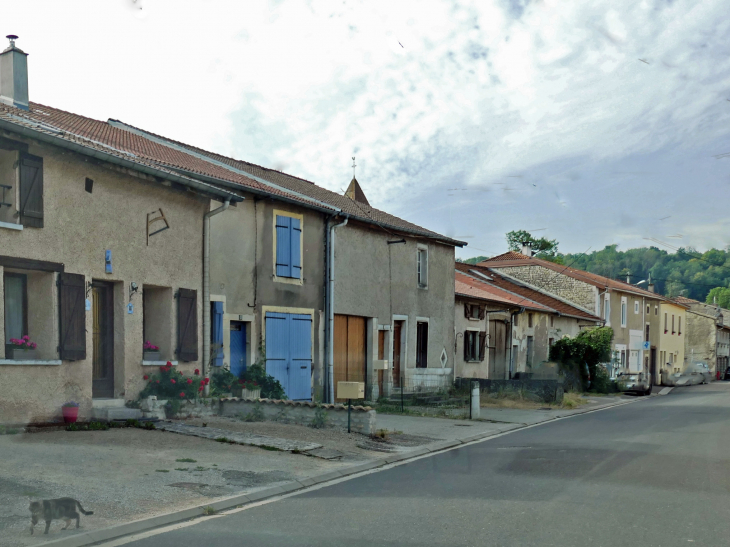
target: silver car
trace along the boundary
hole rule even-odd
[[[650,395],[652,390],[651,375],[647,373],[633,372],[622,372],[617,375],[617,381],[622,392],[632,392],[641,395]]]
[[[689,365],[685,371],[681,373],[676,373],[669,376],[671,385],[678,386],[687,386],[705,384],[712,381],[712,375],[706,362],[696,362]]]

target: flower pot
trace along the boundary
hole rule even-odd
[[[5,358],[7,359],[23,361],[37,360],[37,349],[20,349],[16,347],[10,345],[6,345]]]
[[[64,417],[64,422],[69,423],[73,423],[77,421],[78,415],[79,407],[62,407],[63,419]]]
[[[261,389],[259,388],[254,390],[244,389],[239,385],[233,385],[232,388],[232,396],[244,399],[259,399],[260,397]]]
[[[159,351],[143,351],[143,360],[148,361],[160,361],[161,359],[161,352]]]

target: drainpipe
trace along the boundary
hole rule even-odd
[[[327,325],[325,334],[326,338],[327,352],[327,403],[334,403],[333,352],[334,304],[334,290],[335,270],[334,263],[335,241],[335,229],[347,225],[349,219],[349,215],[345,215],[345,220],[338,224],[329,226],[328,251],[328,279],[326,295],[327,297]]]
[[[226,210],[230,204],[230,199],[226,199],[223,205],[215,209],[210,211],[204,215],[203,234],[203,353],[202,378],[209,378],[210,354],[210,247],[210,218]],[[209,395],[209,386],[206,385],[204,391],[205,396]]]
[[[510,360],[508,364],[508,372],[509,378],[511,381],[511,374],[509,371],[510,368],[513,363],[513,356],[512,352],[513,344],[513,335],[514,317],[521,314],[525,312],[525,308],[521,307],[519,311],[510,313],[510,334],[509,338],[510,350]]]

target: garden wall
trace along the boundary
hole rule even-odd
[[[305,402],[263,399],[255,400],[240,399],[234,397],[220,399],[220,416],[239,417],[259,413],[258,419],[303,425],[311,425],[317,422],[323,422],[321,426],[342,429],[347,429],[348,414],[346,405],[321,404]],[[376,413],[371,407],[353,406],[351,414],[351,430],[367,435],[375,434],[376,429]]]
[[[536,380],[530,379],[506,380],[473,379],[465,378],[456,379],[455,385],[460,388],[469,389],[471,381],[478,381],[480,385],[480,390],[482,394],[482,398],[502,396],[509,393],[520,393],[523,398],[537,402],[556,403],[560,403],[563,401],[564,391],[562,383],[557,380]]]

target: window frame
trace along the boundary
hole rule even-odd
[[[533,313],[529,312],[528,313],[528,328],[532,328],[534,326]]]
[[[468,356],[465,356],[465,362],[479,362],[479,335],[481,331],[479,329],[467,328],[464,332],[464,344],[471,349]],[[474,340],[469,341],[470,336]]]
[[[22,279],[22,310],[23,316],[22,320],[23,324],[21,337],[29,334],[28,329],[28,290],[27,292],[28,283],[27,274],[12,272],[3,272],[3,299],[4,311],[6,308],[5,300],[6,296],[6,289],[7,285],[5,279],[9,277]],[[10,344],[9,339],[10,337],[7,332],[7,324],[4,318],[4,329],[3,333],[5,342],[3,344]]]
[[[427,289],[428,285],[429,271],[428,272],[429,252],[428,246],[423,244],[417,244],[416,255],[416,263],[417,285],[419,289]],[[422,259],[423,256],[425,259],[425,268]]]
[[[678,326],[677,331],[678,336],[681,336],[681,320],[682,318],[680,314],[678,317]]]
[[[604,297],[603,318],[606,326],[610,326],[611,323],[610,318],[611,307],[610,302],[610,296],[607,292]]]
[[[415,351],[416,355],[415,362],[416,368],[428,368],[428,354],[429,322],[427,318],[416,318],[416,336]],[[421,325],[425,325],[426,336],[425,343],[425,349],[422,354],[421,347],[422,344],[420,336]]]
[[[635,314],[639,314],[640,309],[640,305],[638,300],[635,300],[634,305],[634,312]]]
[[[628,304],[627,297],[621,297],[621,315],[620,319],[621,323],[621,328],[626,328],[628,319]]]
[[[305,270],[304,265],[304,230],[305,226],[303,214],[295,213],[289,211],[274,209],[272,217],[272,227],[273,255],[272,259],[273,275],[274,282],[284,283],[298,285],[303,285],[304,275]],[[298,219],[300,224],[299,253],[299,259],[300,263],[299,270],[299,278],[294,277],[282,276],[277,274],[277,256],[278,244],[277,221],[278,216],[293,218]]]

